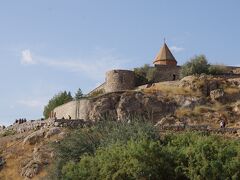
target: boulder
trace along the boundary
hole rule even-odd
[[[174,116],[168,116],[164,117],[153,126],[158,127],[166,125],[169,126],[170,125],[174,125],[179,124],[179,120]]]
[[[123,120],[127,120],[130,118],[139,117],[148,119],[155,122],[159,121],[161,118],[165,116],[170,114],[174,114],[175,110],[177,106],[176,102],[159,96],[156,94],[145,94],[140,92],[136,92],[132,94],[126,93],[121,96],[121,97],[117,107],[116,106],[117,112],[117,119],[123,121]]]
[[[177,95],[173,97],[176,102],[178,105],[179,106],[185,108],[193,108],[198,105],[202,105],[206,103],[206,99],[202,97],[189,96],[181,95]]]
[[[234,106],[233,110],[236,114],[240,114],[240,101],[237,101]]]
[[[106,97],[102,97],[97,99],[92,102],[92,107],[89,113],[89,119],[95,121],[100,120],[105,117],[107,116],[109,117],[113,117],[113,118],[117,116],[116,109],[116,104],[118,101],[120,96],[116,94],[112,94]]]
[[[61,129],[58,127],[52,127],[54,128],[50,128],[46,133],[45,138],[49,138],[54,135],[61,133]]]
[[[210,91],[210,94],[211,100],[216,101],[220,101],[224,99],[224,94],[225,94],[223,90],[224,89],[218,89]]]
[[[160,120],[163,117],[169,114],[174,114],[175,110],[177,107],[177,103],[174,101],[157,94],[148,94],[141,92],[133,91],[131,92],[124,92],[120,94],[109,94],[106,96],[95,99],[91,103],[92,108],[89,113],[89,120],[96,121],[94,120],[99,120],[105,117],[112,118],[113,120],[126,121],[137,116],[137,117],[146,118],[152,120],[156,122]]]
[[[203,75],[197,76],[188,76],[183,78],[180,82],[179,86],[182,87],[190,89],[194,91],[199,91],[205,96],[209,96],[211,91],[214,90],[219,89],[220,84],[227,83],[221,78],[213,78],[212,76],[201,74]]]
[[[21,172],[21,176],[29,178],[33,178],[35,176],[40,172],[41,168],[41,163],[38,161],[33,160],[29,161],[22,169]]]
[[[23,144],[25,145],[26,144],[33,145],[39,142],[45,135],[45,130],[39,130],[37,131],[36,131],[29,135],[23,140]]]

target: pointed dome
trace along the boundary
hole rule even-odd
[[[169,65],[176,66],[177,64],[177,62],[175,58],[172,54],[166,43],[165,42],[159,53],[156,57],[153,63],[155,64],[153,65]]]

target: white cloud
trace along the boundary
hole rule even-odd
[[[21,54],[21,63],[24,64],[35,64],[36,63],[33,59],[31,51],[28,49],[26,49],[22,51]]]
[[[106,71],[113,69],[124,68],[129,61],[116,56],[114,52],[110,51],[99,50],[96,52],[90,53],[94,55],[83,57],[70,59],[68,58],[61,58],[61,59],[45,57],[34,55],[34,62],[33,60],[31,52],[29,50],[25,50],[23,51],[22,52],[22,63],[25,64],[36,64],[50,67],[59,69],[63,71],[67,71],[79,73],[88,78],[90,78],[94,80],[101,81],[104,79]]]
[[[26,99],[17,101],[18,104],[31,108],[43,108],[47,103],[46,98],[41,98],[37,99]]]
[[[181,52],[185,50],[184,48],[175,46],[171,46],[173,47],[170,47],[170,50],[176,53],[179,52]]]

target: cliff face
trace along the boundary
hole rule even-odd
[[[81,119],[95,121],[108,117],[112,119],[121,121],[124,120],[128,120],[135,116],[151,120],[151,121],[156,122],[168,115],[175,115],[180,110],[184,108],[185,111],[199,111],[200,106],[204,106],[218,113],[222,112],[227,114],[230,112],[223,109],[227,106],[230,106],[233,110],[233,106],[232,104],[240,100],[240,79],[228,79],[219,77],[205,76],[190,76],[184,78],[180,81],[175,81],[152,84],[151,86],[144,86],[132,91],[125,91],[109,93],[93,98],[83,99],[79,101],[74,101],[58,107],[54,110],[57,116],[57,120],[63,118],[68,119],[69,114],[74,119]],[[199,112],[197,112],[200,118]]]
[[[111,117],[112,119],[116,119],[120,121],[123,120],[127,120],[134,117],[139,117],[143,118],[148,119],[155,122],[167,115],[174,113],[177,107],[177,103],[176,102],[165,97],[158,93],[153,94],[149,94],[141,92],[137,92],[133,91],[134,92],[112,93],[104,96],[93,99],[92,98],[91,103],[88,104],[92,107],[88,114],[88,119],[94,121],[99,120],[107,116]]]

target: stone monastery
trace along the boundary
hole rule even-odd
[[[154,75],[154,82],[173,81],[180,79],[180,72],[181,66],[177,66],[177,61],[173,55],[165,42],[153,62],[156,72]],[[112,93],[121,91],[132,90],[136,88],[135,75],[133,71],[127,70],[111,70],[106,73],[106,78],[104,83],[90,92],[89,95],[95,92]],[[82,119],[87,120],[88,118],[87,114],[90,110],[91,106],[91,99],[87,98],[82,99],[77,101],[72,101],[56,108],[51,113],[50,118],[54,118],[61,119],[63,118],[68,119],[69,115],[73,119]],[[235,67],[228,67],[230,74],[234,75],[235,74],[235,70],[240,71]]]

